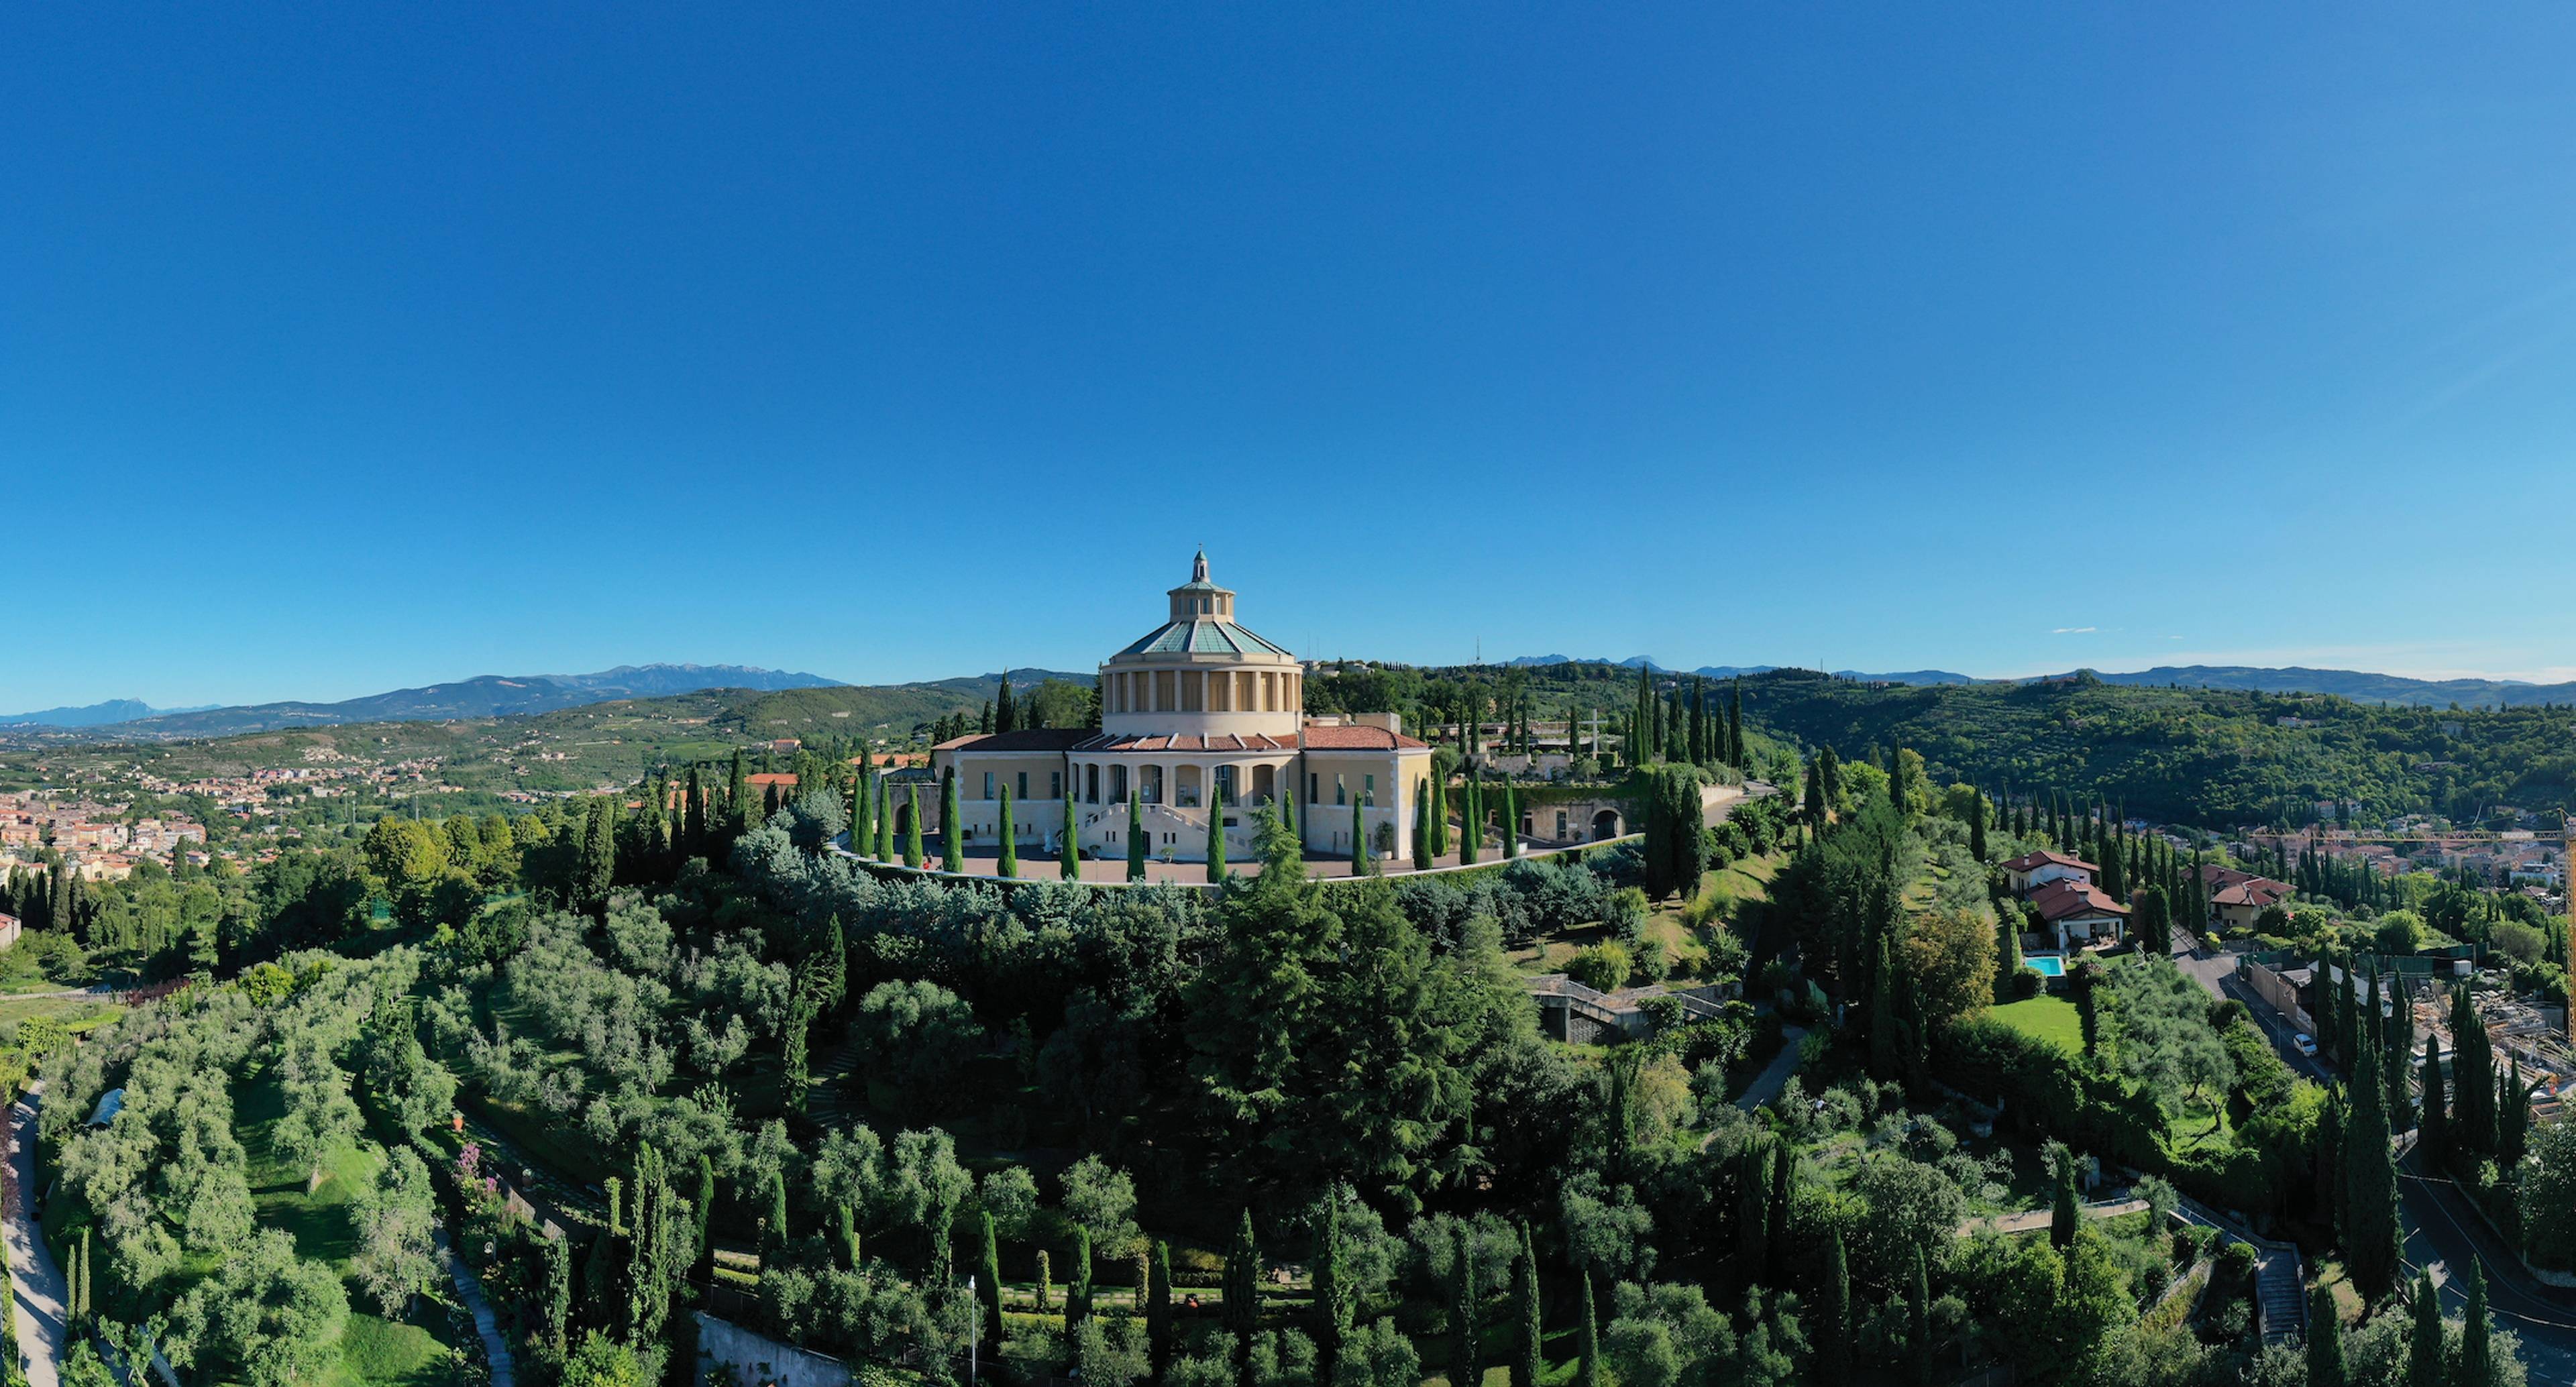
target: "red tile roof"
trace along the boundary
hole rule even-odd
[[[2121,905],[2097,887],[2069,879],[2049,883],[2031,894],[2029,899],[2044,920],[2052,923],[2078,915],[2107,915],[2125,920],[2130,914],[2129,908]]]
[[[2211,902],[2214,906],[2247,906],[2257,909],[2280,903],[2292,894],[2291,888],[2283,883],[2259,877],[2249,877],[2227,885],[2212,893]]]
[[[1311,725],[1304,729],[1302,735],[1305,747],[1310,750],[1386,750],[1427,748],[1428,743],[1375,726],[1346,724],[1337,726]]]
[[[939,743],[933,750],[970,751],[981,753],[1028,752],[1065,752],[1098,735],[1093,730],[1074,728],[1041,728],[1037,729],[1018,729],[1003,733],[971,734]]]
[[[2049,864],[2080,868],[2090,872],[2098,872],[2098,867],[2094,864],[2069,855],[2047,850],[2033,852],[2001,864],[2008,870],[2018,872],[2027,872]]]

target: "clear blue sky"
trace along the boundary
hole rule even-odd
[[[2195,660],[2535,674],[2576,665],[2576,102],[2576,9],[2542,5],[697,6],[14,7],[0,40],[0,488],[10,617],[0,711],[123,695],[173,703],[340,697],[446,678],[668,660],[757,663],[870,682],[1041,664],[1083,669],[1149,626],[1202,541],[1252,627],[1305,653],[1448,661],[1537,652],[2001,674]]]

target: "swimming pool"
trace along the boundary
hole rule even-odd
[[[2027,955],[2024,960],[2025,965],[2049,978],[2064,977],[2064,961],[2062,955],[2052,954]]]

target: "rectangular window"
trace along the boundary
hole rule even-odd
[[[1337,772],[1336,779],[1336,791],[1334,803],[1337,807],[1347,804],[1347,790],[1344,776]]]
[[[1310,773],[1309,780],[1309,804],[1320,803],[1319,774]]]
[[[1026,799],[1028,795],[1028,772],[1022,771],[1017,773],[1014,789],[1015,797],[1022,800]]]
[[[988,771],[983,773],[982,780],[982,798],[989,800],[995,798],[995,773]]]
[[[1050,772],[1050,789],[1049,798],[1061,798],[1063,794],[1063,775],[1062,771]]]
[[[1373,804],[1375,791],[1375,778],[1372,772],[1364,777],[1364,803]]]

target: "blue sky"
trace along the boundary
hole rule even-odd
[[[653,659],[757,663],[870,682],[1038,664],[1084,668],[1149,626],[1200,542],[1256,629],[1305,653],[1441,661],[1540,652],[2004,674],[2201,660],[2544,675],[2576,664],[2576,200],[2575,9],[2499,6],[653,6],[15,8],[0,30],[0,504],[11,518],[0,710],[132,695],[162,704],[336,697],[483,672],[574,671]]]

